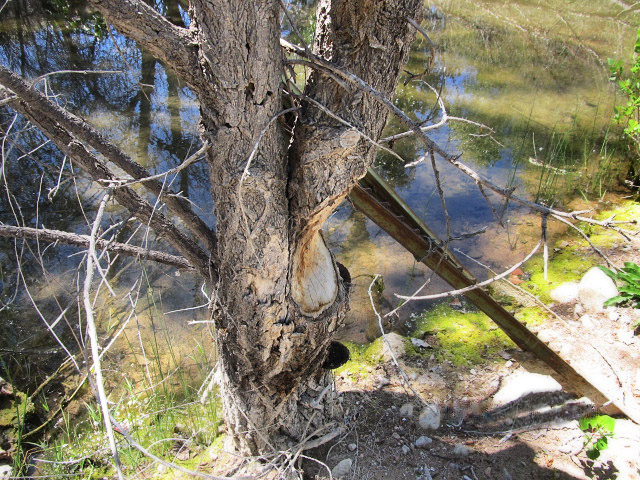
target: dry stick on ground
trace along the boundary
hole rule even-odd
[[[87,330],[90,341],[90,349],[93,360],[93,364],[92,368],[94,372],[98,400],[101,410],[106,432],[119,479],[124,480],[123,474],[117,447],[111,422],[109,421],[110,417],[108,402],[103,381],[96,325],[94,320],[93,307],[90,297],[91,284],[94,272],[94,260],[96,257],[95,251],[96,245],[95,241],[102,218],[106,204],[110,196],[110,191],[107,191],[103,197],[100,203],[92,229],[90,238],[89,253],[86,258],[86,269],[83,292],[83,303],[85,311]]]

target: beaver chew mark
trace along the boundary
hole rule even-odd
[[[313,237],[306,242],[299,242],[293,261],[292,297],[303,313],[308,316],[316,317],[334,302],[338,291],[338,281],[332,258],[320,234],[316,232]]]

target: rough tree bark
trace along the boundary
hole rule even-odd
[[[168,239],[203,275],[212,262],[216,275],[208,277],[217,296],[216,319],[222,396],[226,423],[241,451],[256,455],[291,447],[311,437],[336,434],[331,422],[335,405],[329,372],[322,368],[334,332],[342,325],[349,299],[335,263],[320,233],[321,226],[371,164],[376,150],[357,133],[319,110],[309,99],[319,102],[372,138],[378,139],[388,115],[377,101],[321,73],[313,72],[304,91],[295,125],[278,118],[288,97],[283,86],[286,63],[280,44],[280,1],[190,0],[190,28],[176,27],[140,0],[90,0],[108,21],[174,70],[193,89],[201,104],[201,137],[211,146],[206,152],[217,221],[217,243],[201,236],[196,228],[189,229],[200,245],[181,246],[183,239]],[[317,30],[313,53],[355,74],[390,98],[414,34],[407,19],[419,19],[422,0],[320,0],[317,15]],[[76,152],[76,142],[83,142],[109,159],[117,153],[100,147],[96,139],[78,133],[58,136],[53,122],[47,131],[68,155],[85,155],[88,171],[100,163],[83,148]],[[194,262],[194,251],[214,246],[207,257]],[[116,189],[116,198],[133,201],[130,192]],[[28,102],[15,104],[28,113]]]

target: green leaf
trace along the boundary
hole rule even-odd
[[[587,457],[592,460],[596,460],[600,455],[600,451],[596,449],[591,449],[586,452]]]
[[[601,451],[607,449],[608,447],[608,440],[606,436],[602,436],[604,437],[599,438],[595,444],[593,448]]]
[[[602,304],[605,306],[610,306],[625,302],[629,299],[628,298],[621,296],[617,296],[611,298],[607,300]]]

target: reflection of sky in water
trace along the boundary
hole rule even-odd
[[[47,77],[47,93],[55,93],[59,104],[89,120],[106,136],[154,173],[175,167],[200,147],[196,132],[200,109],[192,93],[182,84],[171,81],[161,63],[152,61],[151,87],[146,87],[147,97],[142,96],[139,84],[144,77],[142,56],[134,43],[115,33],[98,41],[86,34],[63,32],[51,26],[41,25],[36,16],[25,18],[22,50],[15,36],[3,36],[0,48],[0,62],[31,78],[57,70],[117,70],[125,73],[88,75],[62,74]],[[76,202],[73,182],[66,182],[51,203],[46,198],[46,191],[54,186],[63,158],[47,147],[15,165],[11,173],[17,181],[10,185],[19,194],[21,221],[32,227],[37,225],[87,234],[89,227]],[[199,293],[200,281],[188,275],[175,276],[173,269],[146,263],[146,273],[131,258],[121,258],[114,270],[123,270],[112,281],[118,299],[99,313],[115,316],[106,320],[111,322],[125,312],[128,302],[126,295],[130,288],[141,286],[137,311],[143,323],[163,312],[191,307],[204,301]],[[47,317],[54,319],[76,289],[76,267],[83,259],[76,248],[64,246],[47,249],[42,270],[35,261],[25,262],[25,274],[29,290]],[[44,325],[23,293],[10,308],[0,311],[0,322],[14,329],[17,337],[9,340],[13,348],[31,348],[53,340],[42,336]],[[187,194],[199,214],[210,224],[214,224],[207,167],[201,161],[169,181],[175,191]],[[7,299],[14,282],[15,255],[12,241],[2,240],[3,300]],[[93,209],[102,194],[81,178],[76,182],[80,195],[91,200],[83,206],[89,222],[94,218]],[[125,228],[123,241],[134,234],[132,243],[159,249],[167,248],[143,228],[136,233]],[[167,321],[175,324],[176,333],[184,330],[177,326],[191,319],[206,317],[206,308],[169,315]],[[127,217],[126,210],[110,205],[105,216],[104,227]],[[11,224],[17,223],[3,197],[0,201],[0,221]],[[44,177],[40,202],[36,202],[41,172],[51,167],[53,174]],[[146,101],[149,108],[148,118],[143,118],[142,104]],[[148,138],[148,147],[138,148],[139,140]],[[189,328],[178,335],[189,342]],[[26,142],[35,136],[31,133],[21,137]],[[140,152],[147,152],[148,158],[140,157]],[[58,329],[65,327],[60,321]],[[29,174],[20,175],[21,170]]]

